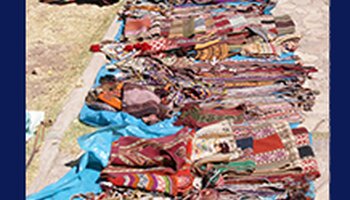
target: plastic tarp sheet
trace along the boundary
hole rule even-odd
[[[88,125],[96,127],[103,127],[117,123],[118,120],[120,120],[119,117],[125,114],[119,114],[119,112],[101,111],[91,109],[85,104],[82,109],[79,116],[80,121]],[[107,65],[102,66],[97,75],[93,87],[98,86],[100,78],[106,75],[111,75],[118,76],[119,70],[112,71],[108,71],[106,67],[109,64],[105,64]],[[287,63],[285,64],[295,63],[295,60],[284,59],[293,56],[293,53],[285,53],[280,56],[282,60],[275,60],[271,62],[278,63]],[[117,33],[114,38],[115,41],[119,41],[122,35],[125,24],[124,20],[117,21],[120,25]],[[237,61],[248,60],[260,60],[253,57],[249,57],[236,55],[228,59]],[[230,2],[225,4],[237,5],[253,4],[261,4],[258,2],[245,2]],[[270,6],[265,9],[265,14],[270,14],[270,11],[273,7]],[[111,63],[118,62],[116,61],[112,61]],[[268,1],[270,0],[265,0]]]
[[[87,193],[89,192],[98,193],[102,191],[98,183],[100,172],[107,164],[112,142],[118,139],[122,136],[133,136],[143,138],[154,138],[161,137],[173,134],[180,130],[183,127],[178,127],[171,125],[176,118],[163,121],[159,123],[149,126],[145,124],[141,121],[129,115],[125,115],[119,123],[119,124],[106,127],[99,130],[93,133],[82,136],[77,140],[80,146],[86,153],[81,157],[78,165],[74,167],[63,177],[55,183],[48,186],[39,192],[27,197],[27,200],[56,200],[69,199],[72,195],[80,193]],[[314,196],[314,189],[313,184],[308,193],[308,196]],[[291,124],[292,129],[298,127],[298,124]],[[120,115],[124,115],[121,112]]]
[[[116,114],[119,120],[115,120],[118,123],[101,129],[93,133],[82,136],[78,138],[78,142],[81,148],[86,152],[80,159],[79,165],[74,167],[63,177],[55,183],[48,186],[39,192],[27,197],[27,200],[42,200],[46,199],[57,200],[69,199],[73,194],[92,192],[97,193],[101,191],[98,182],[100,172],[107,164],[112,142],[123,136],[133,136],[143,138],[154,138],[161,137],[173,134],[179,131],[182,127],[173,126],[173,123],[176,118],[169,119],[153,125],[149,126],[143,123],[142,120],[137,119],[127,114],[121,112]]]
[[[93,133],[82,136],[78,139],[79,146],[86,152],[80,159],[79,164],[75,166],[63,177],[58,181],[46,187],[39,192],[28,196],[26,200],[59,200],[68,199],[73,195],[79,193],[85,193],[90,192],[97,193],[102,192],[98,182],[100,172],[107,163],[110,152],[112,142],[118,139],[122,136],[133,136],[143,138],[154,138],[161,137],[173,134],[180,130],[182,127],[173,126],[173,122],[176,120],[176,116],[158,123],[150,126],[146,125],[143,121],[123,112],[95,111],[84,104],[79,117],[82,122],[91,126],[101,126],[105,127]],[[119,72],[118,70],[111,72],[106,69],[106,65],[103,65],[98,73],[93,87],[99,85],[100,78],[108,74],[117,76]],[[123,21],[120,21],[121,26],[115,38],[116,41],[119,41],[124,25]],[[240,60],[255,59],[242,56],[235,56],[229,59],[236,60]],[[274,61],[272,62],[294,63],[294,60],[287,60],[285,61]],[[314,196],[314,189],[310,187],[309,196]],[[265,13],[269,13],[272,7],[265,8]],[[289,54],[284,54],[281,58],[292,56]],[[291,124],[291,128],[295,128],[299,124]]]
[[[124,117],[129,114],[122,112],[115,112],[98,110],[94,110],[90,108],[85,104],[81,110],[80,113],[79,117],[80,121],[88,125],[96,127],[104,127],[109,125],[118,124],[121,119],[122,121]],[[93,87],[97,87],[99,85],[99,81],[101,77],[108,75],[112,75],[118,77],[119,70],[111,71],[107,70],[107,65],[103,65],[97,74]],[[229,59],[232,60],[239,61],[248,60],[260,60],[255,58],[243,56],[234,56]],[[271,62],[277,63],[281,63],[290,64],[295,63],[295,60],[290,60],[286,59],[288,60],[276,60]],[[286,58],[291,56],[294,54],[284,54],[280,57],[282,58]]]

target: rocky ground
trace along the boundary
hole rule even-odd
[[[26,0],[27,6],[27,51],[26,86],[27,94],[26,99],[27,109],[46,111],[47,117],[55,121],[70,93],[74,89],[82,85],[82,74],[91,56],[88,51],[89,45],[101,39],[115,15],[118,5],[103,7],[99,7],[95,5],[74,5],[56,6],[38,3],[38,0]],[[297,25],[297,30],[303,37],[298,53],[303,59],[306,64],[314,64],[319,70],[314,81],[308,81],[309,86],[320,91],[316,104],[312,112],[306,114],[305,126],[314,131],[314,146],[320,165],[322,177],[316,184],[318,194],[317,199],[328,200],[329,190],[329,82],[329,0],[280,0],[273,12],[275,15],[284,14],[290,14]],[[66,173],[69,169],[63,166],[67,161],[76,157],[79,152],[71,149],[78,149],[75,139],[79,135],[88,131],[85,127],[74,121],[61,141],[61,147],[70,151],[60,151],[54,162],[54,167],[61,166],[50,171],[48,177],[43,179],[42,184],[36,188],[30,187],[33,180],[40,174],[39,163],[41,155],[37,155],[35,160],[27,172],[27,193],[37,191],[46,185],[55,181]],[[27,155],[31,148],[27,146]],[[66,134],[72,131],[76,134]]]

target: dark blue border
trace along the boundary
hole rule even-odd
[[[350,14],[350,3],[347,1],[338,2],[332,0],[330,12],[331,26],[331,55],[331,64],[330,81],[331,85],[330,92],[331,132],[331,160],[330,164],[331,174],[331,186],[330,191],[332,200],[350,199],[349,178],[349,157],[350,137],[349,120],[350,86],[349,82],[350,78],[350,67],[349,60],[350,56],[349,31],[349,19],[348,14]]]
[[[1,199],[25,199],[25,133],[24,126],[25,116],[25,6],[25,0],[19,1],[10,0],[8,1],[2,1],[2,7],[1,16],[2,22],[1,39],[1,54],[2,60],[1,64],[2,74],[1,82],[2,88],[1,108],[2,124],[2,138],[0,146],[2,165],[2,188]],[[348,30],[349,24],[350,2],[346,1],[332,1],[331,10],[331,101],[331,176],[331,199],[349,199],[349,167],[348,162],[350,134],[348,123],[349,118],[350,86],[349,82],[350,78],[350,66],[349,62],[350,52],[350,34]]]
[[[0,142],[1,164],[1,192],[0,199],[10,199],[8,200],[25,199],[25,110],[25,0],[18,1],[2,1],[0,16],[1,20],[1,77],[0,82],[2,87],[1,92],[1,138]]]

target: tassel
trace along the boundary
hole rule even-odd
[[[100,44],[95,44],[90,46],[90,51],[93,52],[101,52],[101,48]]]

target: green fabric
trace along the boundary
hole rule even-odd
[[[209,183],[211,185],[216,185],[216,183],[219,179],[220,175],[226,171],[234,169],[233,170],[240,172],[253,171],[256,167],[256,166],[255,162],[251,160],[246,160],[248,161],[228,162],[230,163],[220,164],[216,164],[212,167],[217,170],[216,171],[214,175],[211,178],[210,176]],[[204,165],[203,168],[205,168]]]
[[[214,168],[215,168],[221,172],[221,173],[226,171],[230,169],[234,169],[236,171],[245,171],[249,170],[253,171],[256,167],[256,165],[254,161],[248,160],[249,161],[237,162],[230,162],[226,164],[222,165],[223,164],[215,165],[214,164]]]

